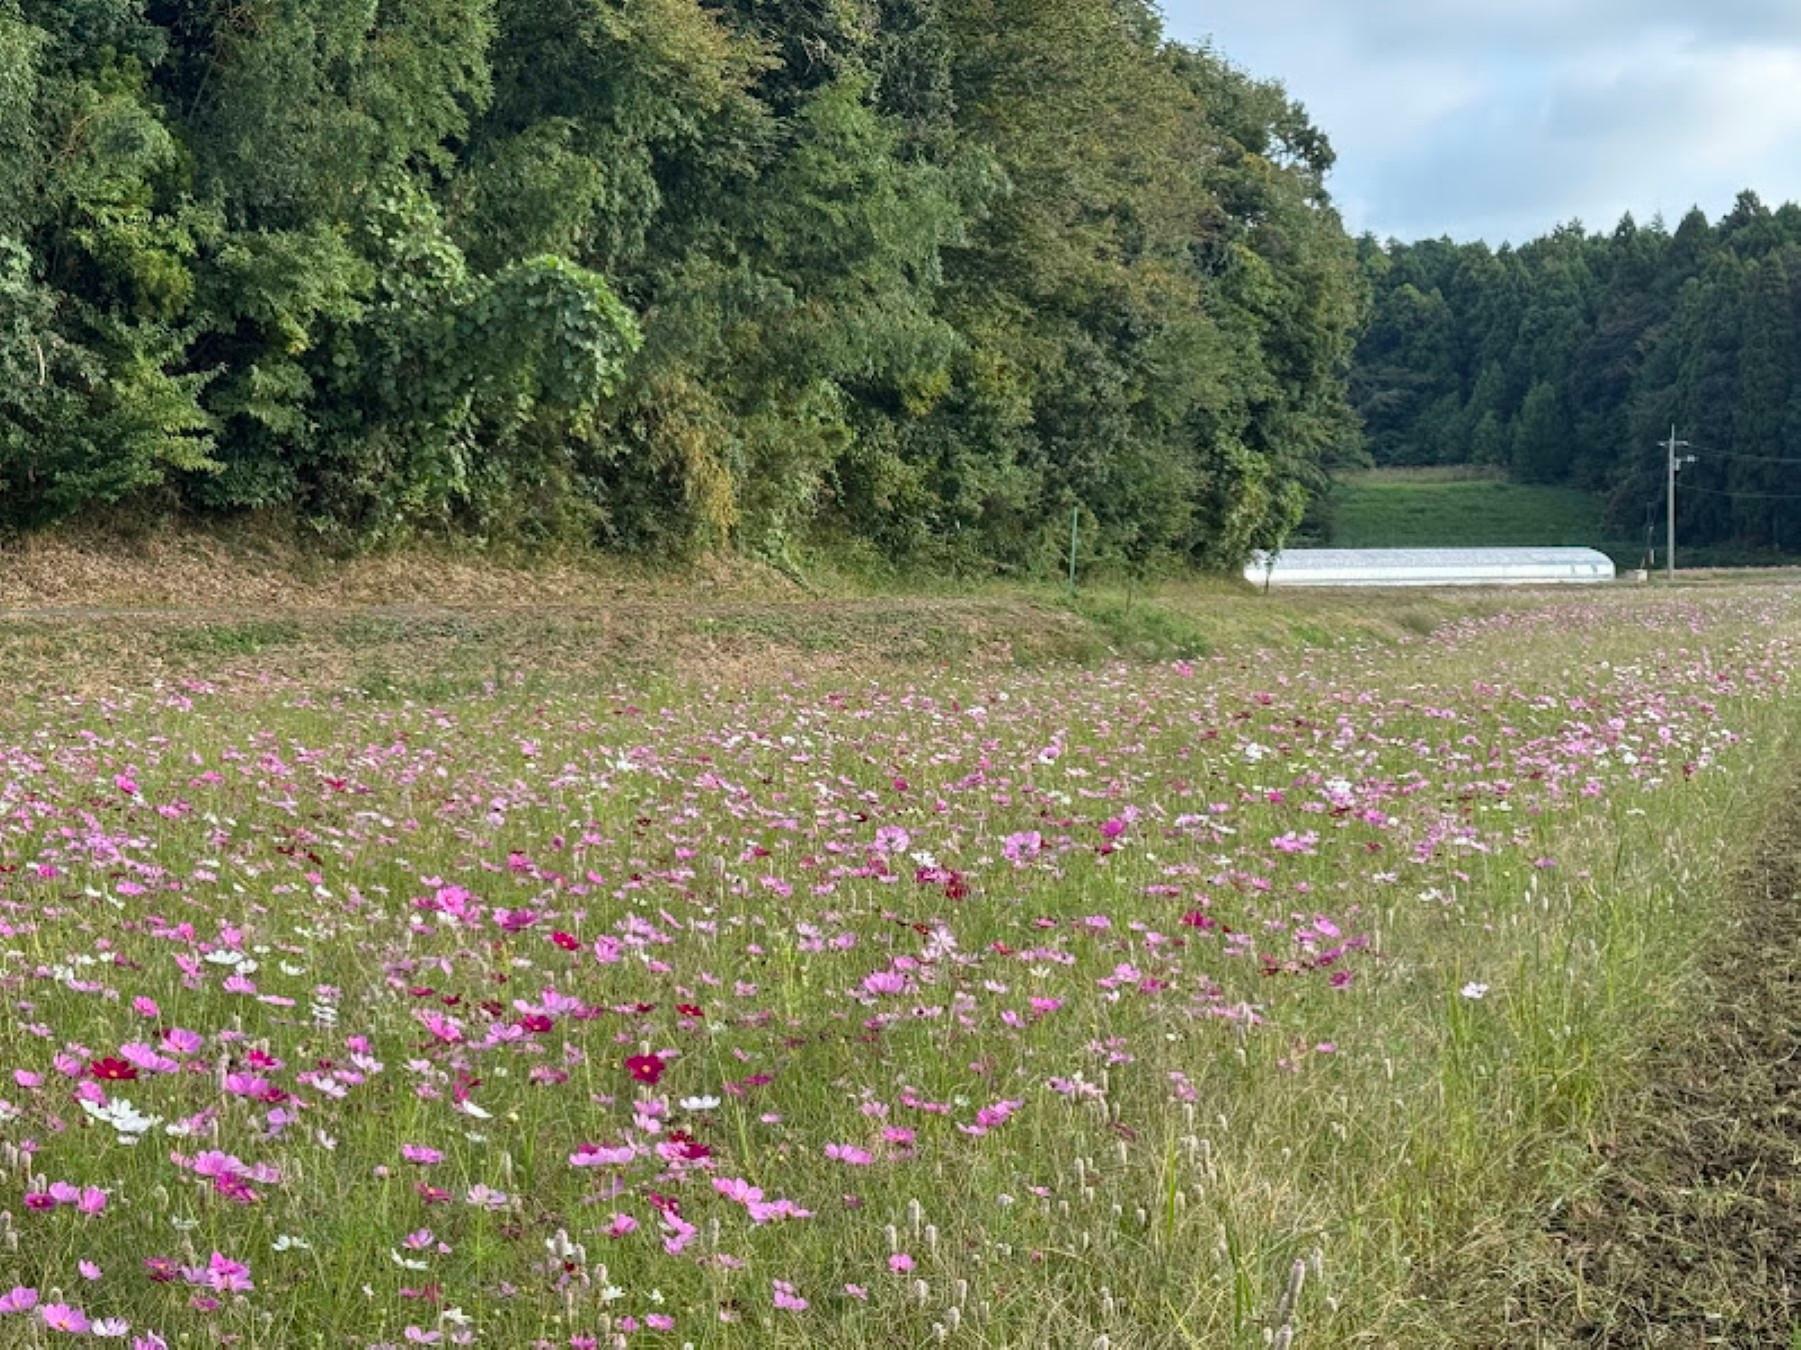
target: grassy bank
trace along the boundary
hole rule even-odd
[[[1393,547],[1583,546],[1602,549],[1624,564],[1636,564],[1643,547],[1615,539],[1604,523],[1602,497],[1573,489],[1512,483],[1489,477],[1455,475],[1428,471],[1380,471],[1346,477],[1328,502],[1329,540],[1333,546],[1352,548]]]

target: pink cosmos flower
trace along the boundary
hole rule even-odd
[[[165,1074],[177,1072],[181,1066],[177,1061],[160,1054],[150,1046],[140,1043],[128,1043],[120,1048],[120,1057],[143,1072]]]
[[[90,1321],[81,1309],[63,1303],[51,1303],[39,1307],[39,1314],[45,1326],[52,1330],[75,1335],[85,1335],[91,1328]]]
[[[165,1044],[175,1053],[183,1055],[192,1055],[198,1052],[204,1044],[205,1038],[200,1033],[176,1027],[166,1031],[163,1037]]]
[[[1013,1100],[1002,1100],[979,1109],[974,1125],[958,1127],[964,1132],[976,1137],[981,1137],[1003,1124],[1015,1113],[1024,1106],[1023,1101]]]
[[[775,1306],[779,1309],[798,1312],[807,1310],[809,1304],[807,1300],[799,1296],[794,1286],[787,1281],[775,1280],[772,1287],[772,1295]]]
[[[253,1291],[254,1287],[248,1265],[232,1260],[215,1250],[207,1266],[185,1268],[183,1274],[188,1283],[220,1293],[236,1293]]]
[[[1016,866],[1022,866],[1036,856],[1042,848],[1042,835],[1037,831],[1027,831],[1009,835],[1003,842],[1002,849],[1003,855],[1008,861]]]
[[[638,1155],[638,1149],[630,1143],[612,1147],[588,1143],[584,1143],[567,1159],[572,1166],[579,1168],[610,1166],[623,1166],[633,1161]]]
[[[875,848],[877,852],[888,854],[897,854],[905,852],[911,844],[911,838],[907,830],[898,826],[886,825],[878,829],[875,836]]]

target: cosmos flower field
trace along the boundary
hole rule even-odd
[[[1677,1013],[1683,955],[1704,939],[1723,858],[1748,842],[1794,714],[1797,607],[1777,591],[1726,591],[1693,599],[1556,598],[1457,623],[1409,643],[1084,666],[793,670],[725,681],[503,671],[439,699],[360,688],[304,661],[137,673],[8,693],[0,726],[0,1345],[179,1346],[1129,1346],[1449,1343],[1459,1288],[1496,1290],[1534,1206],[1579,1173],[1582,1136],[1620,1088],[1613,1071],[1642,1026]]]

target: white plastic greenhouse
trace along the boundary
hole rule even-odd
[[[1443,549],[1297,549],[1277,554],[1272,568],[1268,554],[1256,554],[1245,570],[1246,579],[1260,586],[1285,587],[1431,587],[1580,584],[1602,584],[1616,579],[1616,565],[1604,554],[1587,548],[1447,548]]]

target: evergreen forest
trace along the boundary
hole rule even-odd
[[[1437,241],[1358,245],[1374,300],[1371,322],[1359,346],[1353,396],[1373,460],[1382,465],[1476,464],[1496,467],[1518,482],[1563,484],[1604,494],[1615,537],[1635,538],[1651,517],[1662,534],[1667,456],[1662,446],[1674,425],[1697,462],[1683,467],[1678,503],[1684,540],[1756,551],[1801,551],[1801,206],[1771,208],[1747,191],[1717,223],[1692,210],[1673,229],[1625,218],[1610,234],[1591,234],[1571,224],[1515,249]]]

